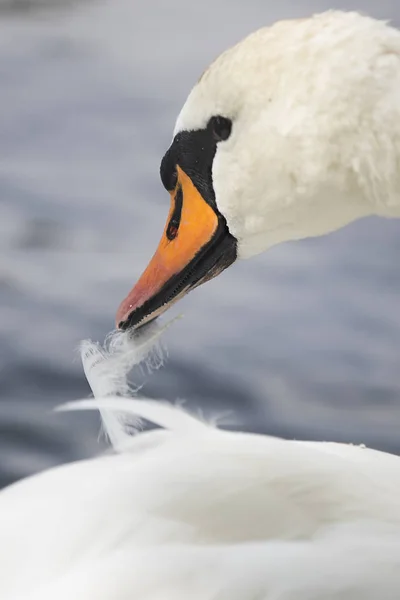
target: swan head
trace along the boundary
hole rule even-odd
[[[400,53],[399,35],[385,24],[357,14],[331,11],[306,19],[280,22],[252,34],[219,56],[203,74],[190,93],[177,119],[172,142],[161,163],[161,181],[171,197],[171,206],[160,244],[144,273],[118,309],[117,326],[123,329],[140,326],[158,316],[187,292],[220,273],[237,259],[250,257],[279,242],[327,233],[373,211],[365,190],[378,188],[367,181],[368,163],[375,157],[365,156],[366,142],[363,131],[373,132],[372,112],[380,98],[385,82],[381,81],[379,91],[370,65],[378,64],[380,45],[385,44],[386,70],[391,69],[390,43]]]

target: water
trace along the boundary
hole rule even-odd
[[[158,179],[159,160],[169,144],[176,115],[190,88],[204,68],[220,51],[255,28],[279,18],[304,15],[332,6],[332,1],[289,1],[273,4],[257,0],[149,1],[114,0],[107,2],[74,4],[64,11],[19,11],[17,18],[4,11],[0,27],[0,486],[51,465],[95,454],[101,447],[98,416],[54,414],[51,409],[61,402],[89,394],[76,349],[81,338],[103,339],[112,326],[116,308],[153,253],[163,228],[169,201]],[[324,238],[283,245],[252,261],[238,264],[182,301],[171,314],[183,311],[186,316],[165,334],[170,357],[166,366],[151,376],[137,374],[148,395],[173,400],[179,398],[202,407],[206,415],[231,410],[225,423],[291,437],[360,442],[395,452],[400,452],[400,267],[400,222],[366,219]],[[400,13],[395,1],[335,2],[338,8],[353,7],[396,20]]]

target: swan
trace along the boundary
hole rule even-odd
[[[82,350],[85,373],[96,398],[68,405],[61,408],[99,409],[116,453],[55,468],[13,484],[0,493],[0,597],[5,600],[127,600],[296,600],[397,600],[400,588],[400,511],[399,507],[400,473],[399,457],[358,446],[329,443],[288,441],[264,435],[225,431],[184,411],[182,407],[143,398],[121,398],[128,392],[126,374],[131,366],[147,356],[163,328],[155,331],[145,329],[139,341],[124,334],[107,348],[87,342]],[[130,413],[134,417],[133,425],[140,428],[138,417],[154,423],[161,428],[130,436],[122,425]]]
[[[161,181],[171,195],[171,206],[160,244],[143,275],[117,310],[117,326],[124,329],[146,323],[160,314],[190,290],[214,277],[237,260],[252,257],[278,243],[325,234],[365,216],[400,217],[400,32],[384,23],[355,13],[331,11],[307,19],[283,21],[257,31],[218,57],[202,75],[190,93],[177,119],[172,142],[161,163]]]
[[[217,58],[196,83],[177,120],[173,140],[161,164],[161,180],[171,195],[171,208],[160,245],[144,273],[117,311],[118,343],[105,347],[89,343],[83,350],[84,371],[96,397],[65,408],[99,409],[115,452],[91,460],[58,467],[16,483],[0,493],[0,597],[5,600],[132,600],[377,600],[398,600],[400,589],[400,458],[360,446],[283,440],[264,435],[225,431],[187,412],[183,408],[129,395],[126,377],[129,367],[147,357],[161,330],[156,318],[187,292],[215,276],[238,259],[250,257],[281,241],[324,234],[366,215],[400,216],[399,153],[400,32],[383,23],[357,14],[332,11],[307,19],[281,22],[253,34]],[[152,422],[160,428],[128,436],[124,422],[127,415]]]

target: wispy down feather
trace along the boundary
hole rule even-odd
[[[89,340],[83,341],[80,348],[84,371],[89,384],[96,399],[103,399],[102,403],[98,404],[104,430],[115,450],[121,450],[129,440],[131,436],[126,432],[127,415],[130,415],[129,424],[135,427],[140,427],[140,416],[147,418],[139,413],[132,415],[132,405],[120,403],[120,413],[116,408],[116,403],[111,408],[110,397],[131,397],[138,392],[138,388],[129,383],[128,375],[132,369],[142,363],[150,371],[158,368],[162,365],[166,351],[161,345],[160,337],[174,320],[161,327],[157,322],[151,324],[134,334],[130,332],[114,331],[108,335],[103,345]],[[80,408],[92,408],[91,404],[83,403]],[[80,407],[75,403],[67,405],[75,409]],[[106,397],[110,399],[105,402]]]

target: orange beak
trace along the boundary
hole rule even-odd
[[[155,318],[191,289],[214,276],[229,264],[218,269],[219,255],[213,249],[215,245],[219,246],[221,241],[227,235],[234,240],[229,234],[225,221],[212,206],[206,202],[187,174],[178,165],[177,169],[178,177],[176,188],[171,194],[171,205],[166,226],[157,250],[143,274],[118,309],[116,319],[118,328],[138,327]],[[231,264],[236,256],[236,241],[235,243],[235,257],[228,263]]]

